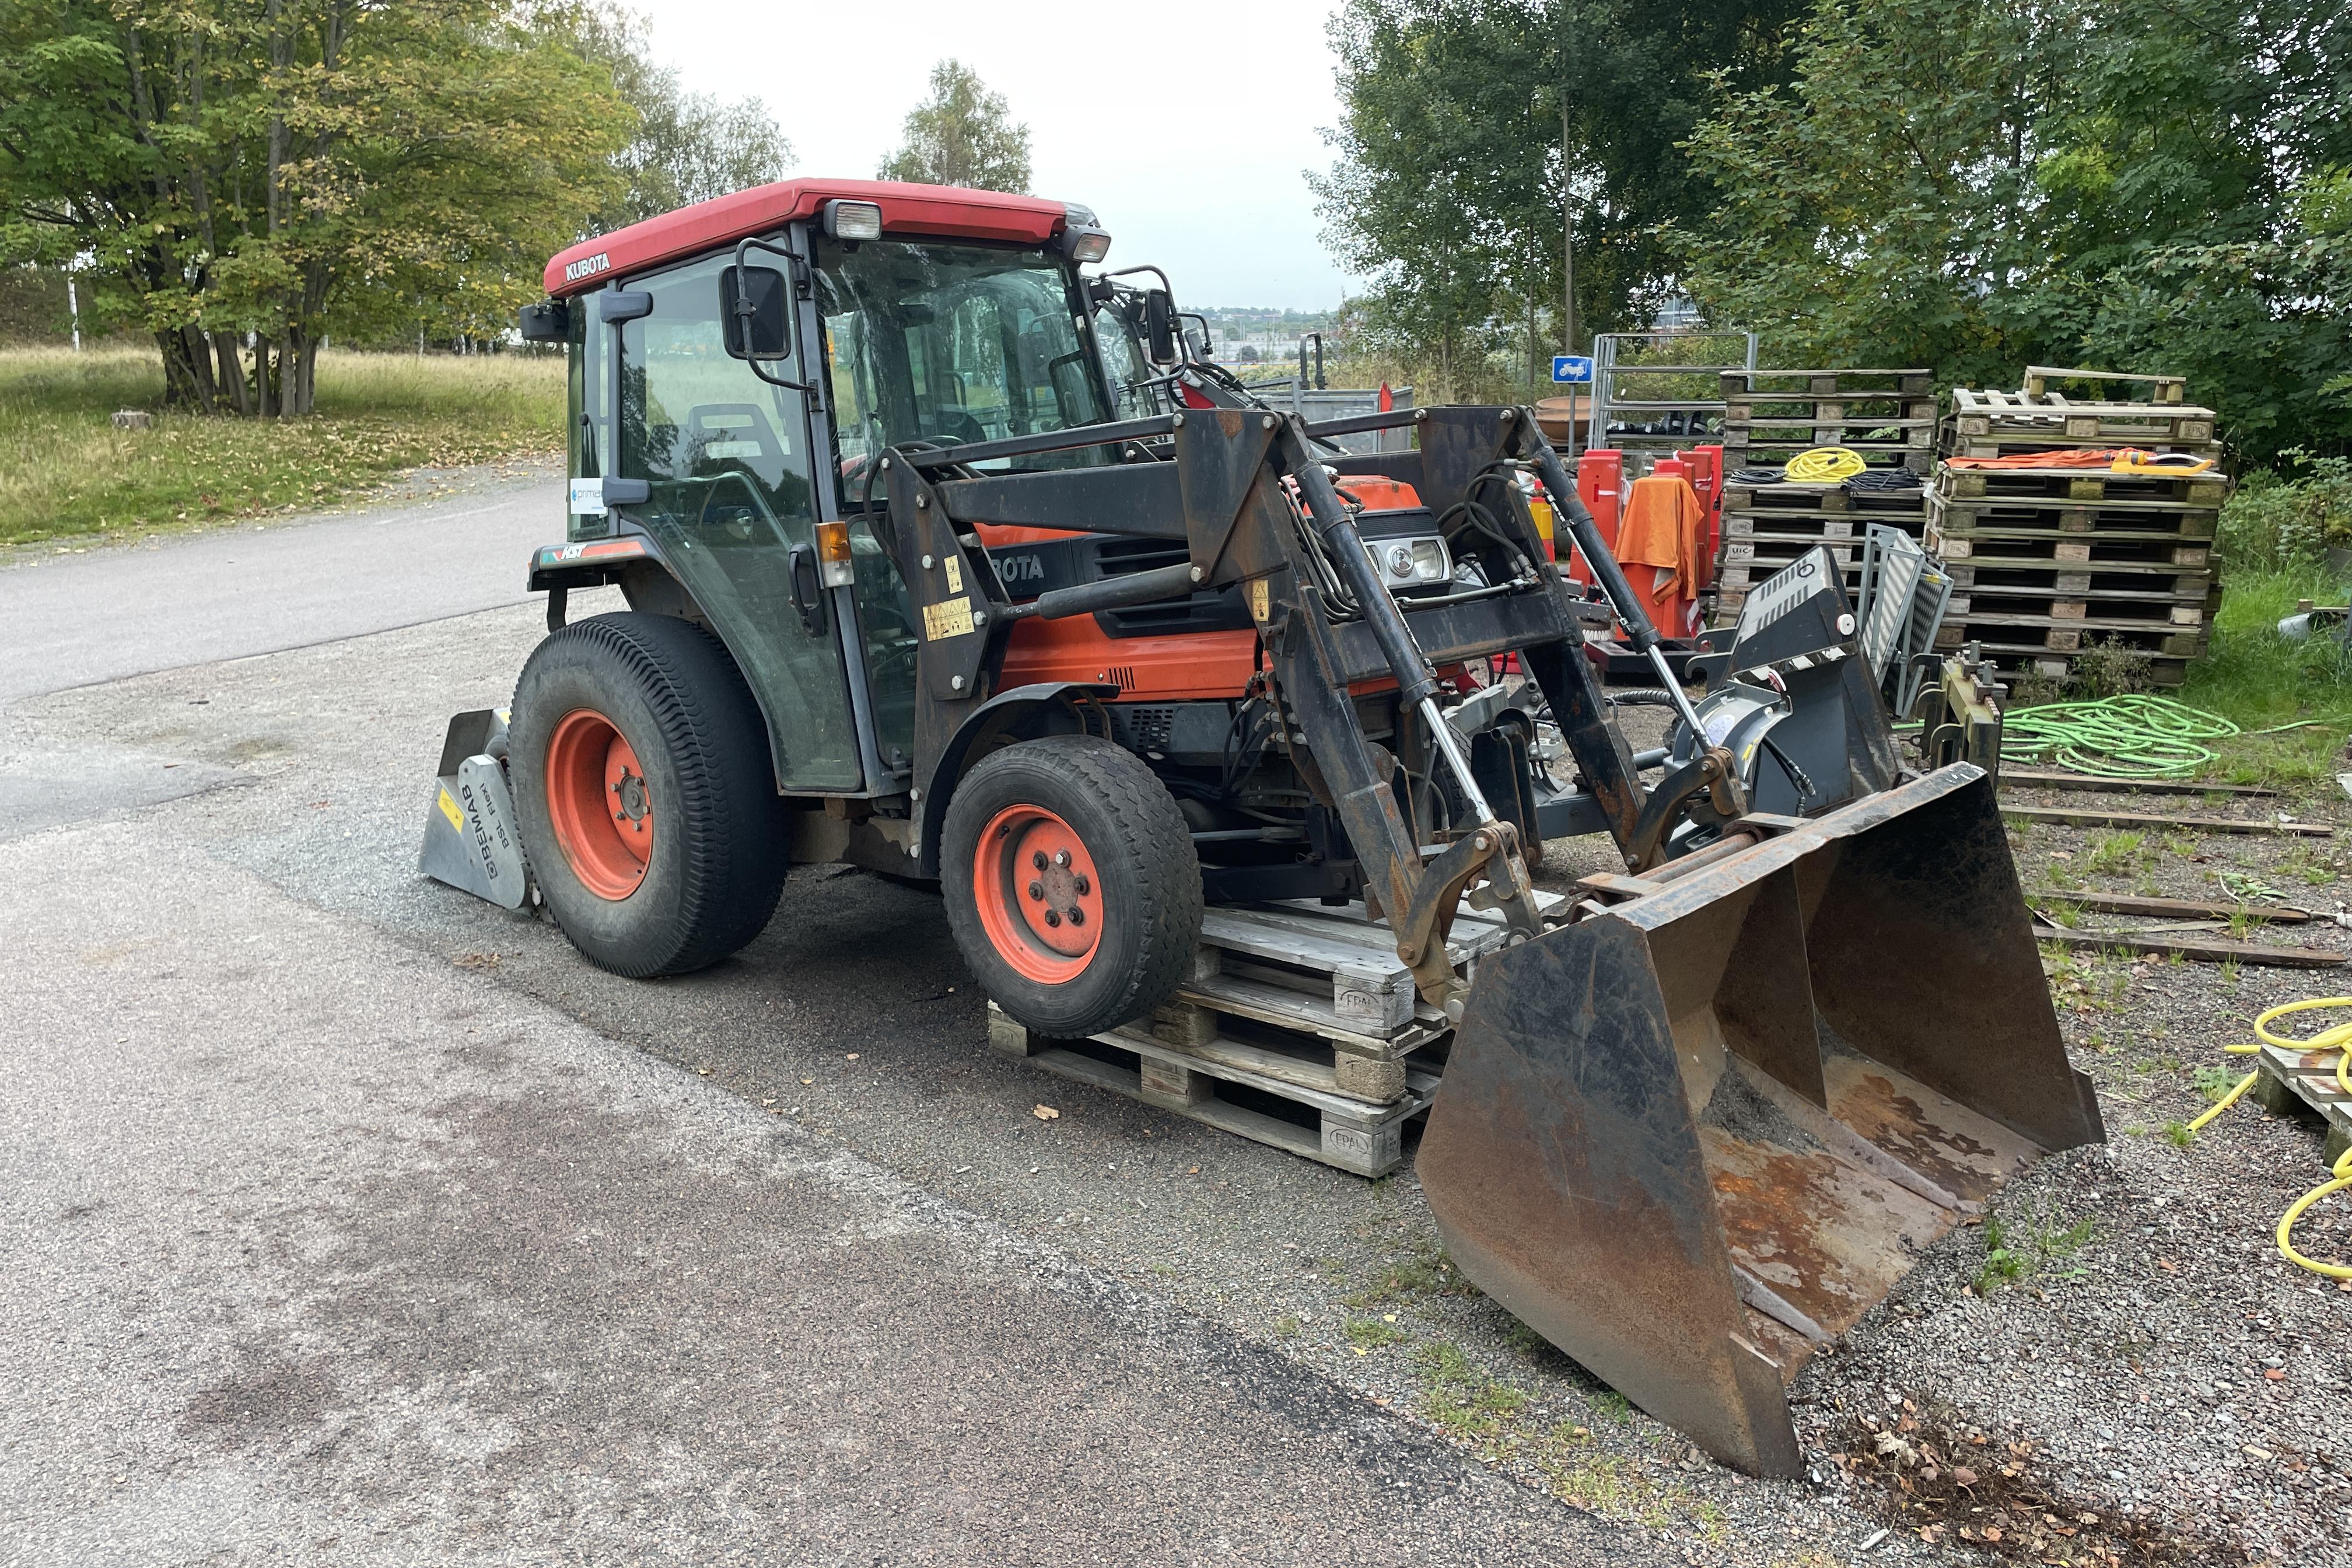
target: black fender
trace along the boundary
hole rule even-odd
[[[963,719],[930,769],[915,799],[919,849],[918,875],[936,878],[939,874],[940,839],[947,808],[955,785],[969,765],[996,738],[1021,728],[1042,714],[1067,714],[1068,724],[1035,732],[1088,731],[1083,705],[1115,699],[1120,688],[1113,684],[1081,682],[1044,682],[1015,687],[985,700]]]

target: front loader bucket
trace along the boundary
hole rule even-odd
[[[2011,1175],[2049,1152],[2105,1137],[2090,1082],[2068,1066],[1990,778],[1961,763],[1849,805],[1482,962],[1429,1121],[1417,1167],[1448,1251],[1470,1280],[1628,1398],[1748,1472],[1792,1477],[1801,1464],[1783,1391],[1814,1349],[1845,1331],[1939,1238]]]

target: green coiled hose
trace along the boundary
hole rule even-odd
[[[2161,696],[2129,694],[2096,700],[2053,703],[2011,710],[2004,715],[2001,754],[2004,763],[2054,764],[2086,775],[2120,780],[2184,778],[2194,774],[2214,761],[2217,753],[2200,742],[2240,734],[2240,727],[2229,720]]]

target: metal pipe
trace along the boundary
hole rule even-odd
[[[1163,415],[1134,420],[1074,426],[1060,430],[929,449],[896,449],[896,455],[918,468],[929,468],[1157,437],[1170,434],[1174,426],[1174,416]]]
[[[1030,604],[1012,605],[1006,613],[1013,618],[1059,619],[1091,614],[1100,610],[1189,596],[1199,584],[1196,570],[1187,562],[1173,565],[1117,576],[1045,592]]]

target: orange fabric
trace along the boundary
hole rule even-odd
[[[1950,458],[1944,459],[1945,467],[1958,468],[2108,468],[2118,455],[2118,448],[2100,449],[2063,449],[1987,458]]]
[[[1613,551],[1650,617],[1663,636],[1680,637],[1692,633],[1693,609],[1705,572],[1706,507],[1686,479],[1676,476],[1654,474],[1633,482]]]

